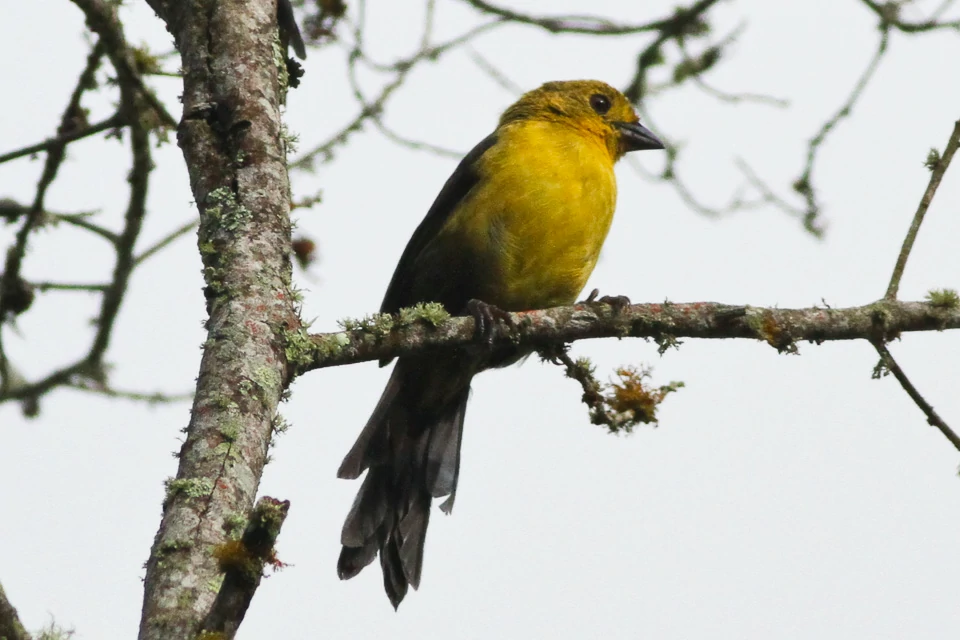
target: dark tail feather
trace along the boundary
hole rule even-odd
[[[337,472],[340,478],[355,478],[367,469],[367,474],[343,526],[341,541],[343,546],[338,563],[338,574],[342,580],[354,577],[379,554],[386,592],[392,604],[397,607],[411,586],[418,589],[422,570],[424,544],[433,497],[450,496],[440,508],[449,513],[456,493],[464,417],[469,391],[469,379],[459,371],[443,371],[436,361],[424,363],[400,359],[374,412]]]
[[[402,404],[396,401],[402,388],[403,372],[399,362],[394,370],[378,403],[356,441],[343,460],[338,470],[337,477],[344,479],[357,479],[368,467],[383,463],[388,455],[390,431],[388,421],[396,422],[405,418],[401,414]]]
[[[466,404],[469,393],[469,387],[458,401],[457,410],[450,413],[437,423],[432,430],[427,451],[426,468],[426,482],[428,490],[433,497],[450,496],[440,506],[445,513],[451,513],[455,497],[459,473],[460,453]]]

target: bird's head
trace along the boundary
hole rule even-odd
[[[614,161],[627,152],[641,150],[663,149],[664,145],[652,132],[639,123],[639,118],[628,100],[621,92],[604,82],[591,80],[549,82],[525,94],[502,115],[500,126],[519,120],[543,120],[566,124],[582,131],[584,135],[596,138],[608,148]]]

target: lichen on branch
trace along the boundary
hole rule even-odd
[[[496,337],[500,343],[535,349],[592,338],[647,338],[669,347],[679,338],[761,340],[783,352],[795,352],[801,342],[819,343],[840,340],[888,340],[906,332],[960,329],[960,308],[944,305],[944,296],[938,294],[928,302],[907,302],[883,300],[859,307],[837,308],[817,307],[786,309],[731,305],[709,302],[632,304],[614,311],[608,304],[596,302],[512,314],[515,330],[509,334]],[[475,323],[471,317],[455,317],[439,322],[420,320],[397,322],[395,318],[372,316],[360,322],[344,323],[350,330],[304,336],[298,344],[296,373],[322,368],[415,354],[434,349],[465,347],[475,341]]]

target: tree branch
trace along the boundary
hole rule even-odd
[[[885,297],[892,300],[896,298],[900,282],[909,256],[923,220],[944,175],[960,145],[960,120],[958,120],[941,156],[934,148],[928,158],[928,165],[931,169],[931,176],[927,187],[921,199],[910,227],[906,235],[891,278]]]
[[[498,344],[512,344],[534,350],[548,345],[594,338],[647,338],[660,341],[683,337],[709,339],[742,338],[763,340],[781,351],[795,351],[797,341],[820,343],[825,341],[890,339],[902,332],[960,329],[960,308],[921,302],[902,302],[882,300],[862,307],[785,309],[727,305],[713,302],[641,304],[625,306],[616,313],[604,303],[581,303],[570,306],[511,314],[517,328],[511,335],[498,337]],[[301,371],[416,354],[433,349],[475,346],[475,321],[468,317],[451,318],[434,326],[424,321],[402,322],[393,317],[375,316],[359,322],[363,329],[305,336],[300,352],[290,355]]]
[[[886,372],[892,373],[909,396],[923,412],[926,416],[929,424],[938,428],[957,450],[960,450],[960,438],[935,411],[933,407],[929,404],[907,377],[883,342],[875,341],[873,343],[881,358],[881,362],[875,370],[874,377],[879,378]]]
[[[34,200],[15,238],[14,244],[7,252],[3,273],[0,277],[0,322],[6,319],[6,315],[11,309],[11,297],[18,289],[18,284],[21,280],[21,269],[31,232],[39,225],[43,217],[44,203],[47,191],[54,180],[65,157],[66,142],[48,146],[43,170],[38,183]],[[79,77],[66,107],[62,115],[56,138],[62,138],[82,127],[85,118],[81,106],[81,99],[85,92],[93,86],[95,74],[101,63],[105,50],[103,43],[99,41],[92,48],[85,67]],[[5,359],[0,356],[0,375],[6,368]]]

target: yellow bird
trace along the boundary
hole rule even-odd
[[[489,335],[502,311],[521,311],[573,303],[593,270],[612,221],[616,200],[615,162],[628,151],[663,148],[662,142],[640,123],[626,96],[601,81],[551,82],[525,94],[501,116],[497,129],[467,154],[447,182],[405,248],[383,300],[381,312],[392,313],[420,302],[441,302],[450,313],[475,315],[478,330]],[[440,508],[449,514],[456,494],[464,417],[472,377],[484,369],[512,364],[525,354],[513,347],[477,347],[461,351],[401,357],[371,417],[339,469],[338,477],[353,479],[368,471],[342,529],[338,574],[342,580],[355,576],[379,554],[386,592],[395,609],[412,585],[416,590],[420,581],[425,538],[432,498],[449,496]]]

